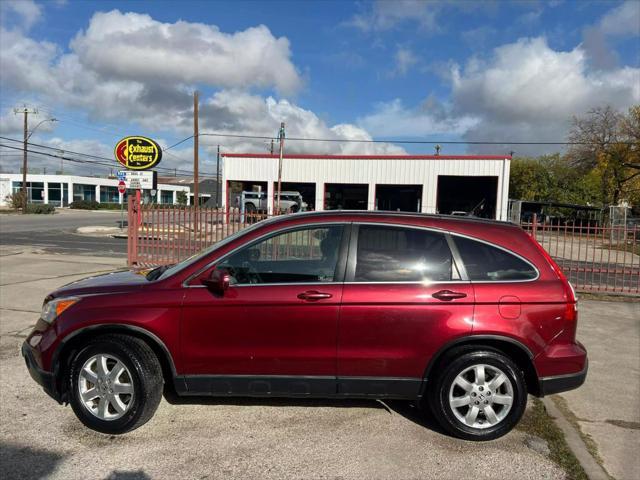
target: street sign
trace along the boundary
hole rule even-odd
[[[127,189],[157,189],[157,173],[154,171],[137,171],[123,170],[118,172],[118,178],[122,177]]]
[[[121,180],[118,185],[118,190],[120,194],[124,194],[126,191],[126,185],[125,181]]]
[[[125,181],[126,177],[126,171],[118,171],[117,173],[117,177],[119,181]]]

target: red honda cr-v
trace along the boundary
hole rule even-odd
[[[528,393],[540,396],[576,388],[584,382],[587,370],[586,350],[576,339],[577,301],[569,282],[544,250],[519,227],[507,223],[467,218],[372,212],[318,212],[295,214],[261,222],[176,265],[158,268],[145,274],[123,271],[77,281],[52,293],[45,300],[40,318],[22,348],[31,376],[59,403],[70,403],[76,415],[88,427],[105,433],[123,433],[143,425],[154,414],[162,395],[164,383],[180,395],[388,398],[413,400],[428,406],[448,433],[470,440],[494,439],[510,431],[523,415]]]

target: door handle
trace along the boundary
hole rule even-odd
[[[437,299],[444,301],[450,301],[456,299],[465,298],[467,295],[461,292],[455,292],[448,290],[442,290],[433,294],[432,296]]]
[[[310,301],[315,301],[323,299],[331,298],[332,294],[315,291],[307,291],[297,295],[298,298],[303,300]]]

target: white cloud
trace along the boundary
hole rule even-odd
[[[416,108],[407,108],[399,98],[389,102],[384,102],[376,105],[374,112],[358,119],[358,125],[370,132],[375,136],[386,137],[421,137],[440,134],[447,135],[455,134],[459,135],[464,133],[477,124],[477,120],[470,116],[463,115],[456,117],[439,102],[430,96],[420,105]]]
[[[583,29],[583,42],[582,46],[587,53],[593,66],[596,68],[606,70],[614,68],[618,65],[619,56],[615,50],[611,48],[607,41],[609,37],[622,37],[631,36],[640,37],[640,2],[633,0],[621,4],[607,12],[596,24],[588,26]]]
[[[11,107],[0,113],[0,135],[22,138],[24,127],[24,116],[20,113],[16,114]],[[28,128],[30,133],[37,128],[37,133],[50,132],[54,131],[56,127],[56,122],[47,121],[50,117],[44,113],[39,112],[28,115]]]
[[[599,27],[603,33],[612,36],[631,35],[640,36],[640,3],[636,0],[629,0],[605,14],[599,23]]]
[[[348,24],[366,32],[390,30],[406,22],[415,22],[423,29],[431,31],[438,31],[439,29],[436,20],[437,11],[439,10],[439,4],[434,2],[429,2],[422,0],[398,0],[394,1],[376,0],[366,12],[355,15]]]
[[[38,21],[39,21],[42,15],[42,8],[32,0],[3,0],[0,4],[0,15],[2,18],[4,24],[7,17],[15,16],[16,23],[19,21],[24,29],[28,30]]]
[[[418,58],[411,49],[404,47],[398,47],[394,56],[395,67],[391,73],[393,75],[397,75],[402,76],[406,75],[410,68],[414,66],[418,62]]]
[[[89,68],[105,78],[150,83],[174,83],[201,84],[227,88],[274,87],[284,93],[291,93],[300,88],[302,81],[291,59],[290,43],[285,37],[275,38],[266,26],[262,25],[230,34],[221,32],[216,26],[180,21],[173,23],[161,23],[144,14],[113,12],[94,14],[86,31],[80,33],[71,41],[71,46],[84,68]]]
[[[365,154],[404,153],[403,149],[394,145],[380,144],[341,143],[340,140],[371,140],[369,133],[357,126],[349,124],[341,124],[329,126],[313,112],[302,108],[285,100],[278,101],[271,97],[265,99],[259,96],[236,91],[221,91],[213,95],[201,109],[203,121],[207,129],[223,133],[251,132],[259,135],[276,136],[281,120],[286,123],[286,138],[318,138],[335,140],[335,142],[322,142],[285,140],[286,152],[333,154],[343,154],[359,152]],[[268,151],[268,140],[235,139],[226,137],[203,137],[203,144],[223,144],[225,151]]]
[[[607,71],[593,71],[588,68],[587,56],[581,46],[566,52],[552,50],[544,38],[522,39],[495,49],[492,57],[487,63],[476,59],[470,60],[464,69],[453,68],[452,97],[455,113],[474,116],[481,120],[464,135],[468,140],[562,141],[567,131],[570,118],[574,115],[579,115],[596,106],[608,104],[618,109],[626,109],[631,104],[640,102],[640,69],[628,67]]]
[[[551,49],[544,38],[524,39],[496,48],[488,59],[472,57],[463,68],[453,64],[448,80],[451,85],[451,101],[444,104],[431,97],[415,107],[407,106],[399,99],[376,105],[371,113],[358,119],[358,125],[376,137],[422,137],[430,135],[459,135],[469,141],[564,141],[573,115],[582,115],[593,107],[607,104],[617,109],[626,110],[630,105],[640,102],[640,68],[625,67],[604,71],[591,69],[584,49],[579,46],[569,51],[558,51]],[[557,146],[529,146],[489,145],[484,147],[470,147],[471,151],[492,152],[505,152],[512,148],[520,153],[538,154],[558,150]]]

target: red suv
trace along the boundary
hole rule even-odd
[[[179,395],[254,396],[408,399],[430,408],[447,432],[467,440],[495,439],[511,430],[524,412],[528,393],[540,396],[577,388],[584,382],[588,366],[585,348],[576,340],[577,305],[573,288],[546,252],[520,228],[508,223],[468,218],[373,212],[313,212],[284,216],[259,223],[180,263],[144,272],[122,271],[77,281],[51,293],[45,300],[40,318],[21,349],[32,377],[59,403],[69,403],[84,425],[101,432],[116,434],[136,429],[150,419],[159,404],[165,384]]]

